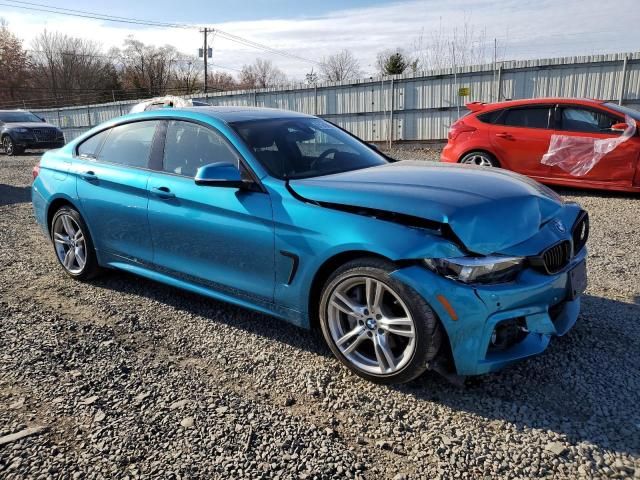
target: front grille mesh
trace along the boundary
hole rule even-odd
[[[57,134],[57,130],[50,128],[34,128],[30,130],[35,136],[37,141],[42,142],[55,141]]]
[[[565,240],[549,248],[542,254],[545,270],[550,274],[556,273],[563,269],[569,262],[571,258],[571,243]]]

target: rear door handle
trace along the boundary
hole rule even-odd
[[[513,137],[510,133],[504,132],[500,132],[502,133],[497,133],[496,136],[502,138],[509,139],[513,139]]]
[[[153,187],[151,188],[151,192],[157,196],[166,199],[175,198],[175,194],[171,192],[169,188],[167,187],[162,186],[160,187]]]
[[[89,171],[82,172],[81,174],[80,174],[83,179],[87,181],[96,181],[99,179],[98,178],[94,171],[89,170]]]

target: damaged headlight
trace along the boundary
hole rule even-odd
[[[424,264],[431,270],[444,276],[461,282],[470,284],[475,283],[496,283],[507,282],[513,279],[523,267],[524,257],[494,256],[486,256],[484,257],[462,257],[438,259],[424,259]]]

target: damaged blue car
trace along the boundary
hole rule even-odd
[[[498,169],[394,160],[342,129],[317,117],[280,110],[230,107],[199,107],[155,110],[124,116],[101,125],[58,150],[47,152],[34,170],[32,196],[35,215],[65,272],[78,280],[90,279],[104,268],[119,269],[281,318],[305,328],[319,328],[334,355],[356,374],[378,383],[408,382],[429,368],[448,369],[459,375],[483,374],[545,351],[552,337],[565,334],[576,322],[586,281],[588,214],[575,203],[565,202],[549,189],[525,177]]]

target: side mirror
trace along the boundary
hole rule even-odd
[[[213,186],[231,188],[239,188],[243,187],[244,183],[241,177],[241,173],[237,167],[230,163],[225,163],[219,162],[206,165],[197,169],[195,177],[195,184],[203,186]]]
[[[380,152],[380,150],[378,146],[376,144],[372,143],[368,143],[367,145],[371,148],[377,152]]]
[[[620,132],[624,132],[628,127],[627,123],[622,122],[612,125],[610,128],[611,131]]]
[[[47,120],[45,118],[39,117],[42,122],[46,123]]]

